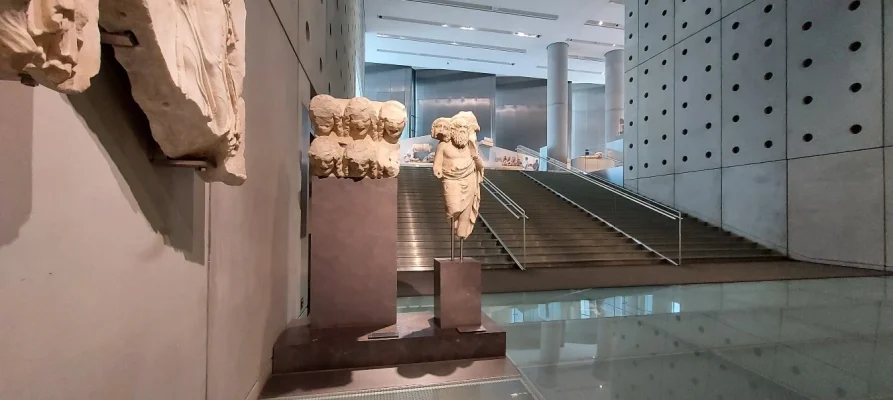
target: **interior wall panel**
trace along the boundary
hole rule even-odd
[[[760,0],[746,6],[722,21],[722,70],[723,78],[722,101],[722,166],[730,166],[785,159],[786,155],[785,113],[786,101],[785,93],[786,67],[785,45],[786,39],[785,2],[777,0]]]
[[[673,207],[675,203],[675,175],[666,175],[650,177],[643,177],[638,179],[638,192],[643,195],[658,201],[666,205]]]
[[[753,2],[755,0],[722,0],[721,4],[722,14],[723,17],[727,16],[747,5]]]
[[[571,92],[573,97],[572,106],[571,154],[571,159],[585,155],[587,148],[592,155],[598,152],[606,152],[606,134],[605,129],[606,107],[605,86],[592,84],[572,84]]]
[[[883,268],[885,239],[884,224],[884,203],[883,150],[879,148],[861,151],[802,158],[790,161],[789,203],[790,215],[790,250],[792,256],[805,256],[810,259],[852,263]]]
[[[638,5],[639,12],[638,27],[639,37],[638,44],[638,53],[639,63],[643,63],[667,49],[675,43],[674,38],[674,33],[675,29],[674,24],[674,0],[651,0],[649,1],[640,1]]]
[[[639,64],[639,48],[638,50],[639,36],[638,24],[639,18],[639,12],[638,1],[627,1],[625,4],[625,17],[624,24],[625,28],[624,45],[624,71],[629,71]]]
[[[492,137],[495,106],[496,81],[495,76],[491,75],[457,71],[433,70],[417,70],[416,75],[416,103],[415,107],[416,117],[416,135],[427,135],[433,122],[438,117],[451,117],[461,111],[472,111],[475,115],[481,128],[479,137]]]
[[[638,159],[638,153],[640,145],[638,138],[638,110],[639,106],[638,85],[638,68],[633,68],[625,73],[624,78],[626,101],[624,104],[624,129],[623,133],[624,147],[624,179],[634,179],[638,177],[639,170]]]
[[[638,67],[638,130],[638,176],[643,177],[672,174],[674,170],[674,82],[674,52],[669,50],[649,60]]]
[[[788,35],[790,41],[788,51],[788,154],[791,158],[856,150],[881,146],[883,141],[882,124],[883,103],[881,2],[877,1],[863,1],[858,3],[836,0],[815,0],[808,2],[788,1]]]
[[[546,145],[546,81],[541,79],[497,77],[495,83],[495,116],[493,132],[493,139],[496,146],[512,150],[521,145],[536,150]],[[574,106],[579,106],[575,101]]]
[[[724,168],[722,169],[722,218],[723,228],[752,240],[780,251],[787,252],[787,160]]]
[[[675,172],[684,172],[716,168],[721,166],[721,71],[721,51],[720,24],[716,23],[676,45],[675,49],[675,137],[676,143],[675,160]]]
[[[415,116],[414,103],[413,71],[411,67],[366,63],[365,68],[364,97],[381,102],[392,100],[398,101],[406,107],[408,121],[402,137],[406,138],[416,136],[412,130],[415,124],[411,123]]]
[[[702,29],[718,21],[721,16],[721,0],[675,0],[675,40],[677,43],[698,32]]]
[[[701,171],[675,174],[675,206],[680,210],[716,226],[721,226],[722,222],[722,175],[720,168]]]

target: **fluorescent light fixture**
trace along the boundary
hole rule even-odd
[[[580,39],[569,38],[565,40],[568,42],[571,42],[590,45],[603,46],[617,47],[620,45],[613,43],[605,42]]]
[[[606,21],[602,20],[587,20],[584,25],[605,28],[618,29],[623,30],[623,26],[620,24]]]
[[[411,2],[459,8],[477,11],[510,15],[522,17],[549,20],[553,21],[558,20],[558,15],[542,13],[516,9],[494,6],[477,4],[466,2],[451,0],[405,0]]]
[[[466,26],[463,26],[459,28],[463,30],[467,30],[471,31],[475,30],[475,28]]]
[[[441,26],[447,28],[451,26],[447,24],[442,24]]]
[[[395,40],[403,40],[434,44],[449,45],[470,48],[516,53],[526,54],[528,50],[522,49],[488,45],[465,42],[461,42],[428,38],[408,36],[397,36],[392,34],[380,33],[376,33],[377,37]]]
[[[390,50],[378,49],[377,51],[381,53],[385,53],[424,57],[461,61],[466,61],[473,62],[494,64],[508,66],[514,66],[516,63],[510,62],[481,59],[449,56],[424,53],[419,53]]]
[[[541,35],[529,34],[522,32],[515,32],[514,34],[517,36],[521,37],[530,38],[537,38]]]
[[[601,26],[603,25],[603,21],[598,21],[598,25]]]
[[[455,28],[470,31],[475,31],[520,36],[518,37],[537,38],[542,36],[538,34],[530,34],[521,32],[517,32],[499,29],[495,29],[483,27],[475,27],[452,24],[436,21],[424,20],[384,15],[377,15],[380,20],[391,21],[404,23],[417,24],[447,28]]]

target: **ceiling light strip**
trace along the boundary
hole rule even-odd
[[[477,4],[450,0],[405,0],[412,2],[435,5],[459,8],[477,11],[494,13],[517,16],[521,17],[541,19],[554,21],[558,19],[558,15],[534,12],[522,10]]]
[[[570,69],[569,67],[568,71],[571,72],[575,72],[587,74],[603,74],[603,72],[597,71],[593,71],[574,69]],[[537,66],[537,68],[542,69],[546,69],[549,67],[545,66]]]
[[[406,52],[402,51],[390,50],[379,49],[376,51],[383,53],[406,55],[424,57],[455,60],[462,61],[467,61],[485,63],[512,66],[516,64],[514,63],[500,61],[488,60],[472,58],[467,58],[432,54],[422,53]]]
[[[438,26],[446,28],[457,28],[463,30],[471,30],[492,33],[505,34],[531,38],[537,38],[542,35],[536,34],[529,34],[521,32],[516,32],[490,28],[474,27],[431,21],[406,18],[392,16],[378,15],[378,18],[382,20],[400,22],[426,25],[431,26]]]
[[[605,28],[616,29],[623,30],[624,28],[622,24],[616,23],[599,20],[587,20],[585,23],[586,26],[600,27]]]
[[[620,45],[612,43],[579,39],[569,38],[565,40],[569,42],[578,43],[592,45],[603,46],[617,48],[623,48],[623,45]]]
[[[498,51],[524,54],[528,52],[524,49],[512,48],[479,44],[452,41],[417,37],[378,33],[377,37],[396,40],[404,40],[424,43],[448,45],[453,46]]]
[[[587,61],[604,62],[604,58],[595,57],[578,55],[568,55],[568,58],[571,59],[579,60],[583,61]]]

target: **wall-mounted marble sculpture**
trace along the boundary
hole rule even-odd
[[[397,101],[374,102],[360,96],[349,100],[333,98],[327,95],[318,95],[311,100],[310,111],[316,137],[311,144],[309,152],[312,174],[319,177],[378,178],[396,177],[399,172],[399,146],[398,142],[406,123],[406,108]]]
[[[242,95],[245,70],[245,5],[243,0],[196,0],[184,2],[149,0],[100,0],[100,23],[107,30],[117,32],[132,32],[140,45],[132,47],[115,47],[115,57],[127,71],[131,81],[133,97],[147,115],[153,136],[167,156],[177,158],[190,156],[209,159],[217,166],[202,173],[205,179],[235,185],[241,184],[246,178],[243,150],[245,126],[244,102]]]
[[[475,139],[478,130],[477,121],[472,112],[461,112],[450,119],[450,129],[446,132],[443,119],[437,119],[432,126],[432,135],[440,140],[435,153],[433,171],[435,176],[442,180],[447,215],[453,222],[453,233],[461,239],[465,239],[471,234],[479,214],[480,200],[480,185],[483,180],[484,164],[477,151]]]
[[[133,96],[148,118],[153,137],[166,156],[174,158],[198,158],[207,160],[214,166],[200,173],[204,179],[239,186],[246,178],[243,150],[245,126],[242,93],[245,70],[245,0],[0,0],[0,79],[15,79],[31,85],[41,84],[63,93],[78,93],[87,89],[100,67],[100,24],[106,31],[122,33],[137,40],[133,45],[115,47],[115,57],[128,72]]]
[[[98,20],[99,14],[99,0],[1,0],[0,5],[0,80],[19,80],[28,85],[40,84],[63,93],[79,93],[89,87],[91,78],[98,73],[100,65],[100,44]]]

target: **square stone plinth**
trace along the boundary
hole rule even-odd
[[[434,310],[435,320],[440,328],[445,329],[456,328],[462,330],[475,329],[481,326],[481,263],[471,258],[457,259],[434,259]]]

